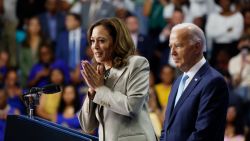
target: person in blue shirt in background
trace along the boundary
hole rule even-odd
[[[75,87],[72,85],[66,85],[65,87],[64,85],[63,91],[61,96],[61,100],[58,109],[58,113],[55,120],[56,120],[56,123],[60,124],[67,127],[74,129],[79,130],[81,129],[78,118],[77,117],[77,112],[79,111],[81,104],[80,106],[79,96],[77,92]]]
[[[19,111],[16,109],[7,104],[7,99],[8,97],[6,92],[5,92],[3,84],[0,84],[0,141],[4,141],[4,136],[6,123],[7,115],[19,114]]]

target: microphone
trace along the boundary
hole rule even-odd
[[[40,92],[44,93],[45,94],[50,94],[57,93],[61,91],[60,86],[55,84],[49,84],[51,85],[47,85],[41,88],[37,87],[33,87],[28,91],[24,93],[24,95],[37,93]]]

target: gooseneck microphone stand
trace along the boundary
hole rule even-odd
[[[24,102],[27,108],[28,117],[32,119],[34,118],[34,111],[35,107],[39,104],[39,99],[42,93],[43,92],[34,92],[36,93],[31,93],[23,95]]]

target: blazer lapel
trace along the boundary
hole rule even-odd
[[[119,69],[115,68],[111,68],[110,73],[110,77],[108,79],[106,84],[109,86],[111,87],[109,88],[113,88],[120,78],[123,73],[124,73],[127,68],[127,66],[124,67]]]
[[[202,76],[207,70],[209,66],[207,62],[206,62],[197,73],[193,78],[187,87],[184,91],[182,95],[176,105],[173,109],[173,111],[170,117],[168,127],[167,125],[167,129],[168,129],[173,121],[175,116],[177,112],[188,97],[191,93],[194,88],[195,88],[202,78],[201,78]],[[177,92],[176,90],[175,94],[175,96]],[[175,97],[173,101],[172,99],[172,103],[175,99]],[[178,87],[177,85],[177,89],[178,91]],[[173,104],[170,105],[174,106]]]

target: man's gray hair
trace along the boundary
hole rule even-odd
[[[201,44],[203,52],[206,52],[206,40],[204,32],[196,25],[192,23],[182,23],[180,24],[176,24],[178,25],[174,26],[172,30],[175,29],[184,29],[182,28],[188,29],[190,34],[191,34],[190,39],[191,37],[191,41],[195,43],[198,42]]]

